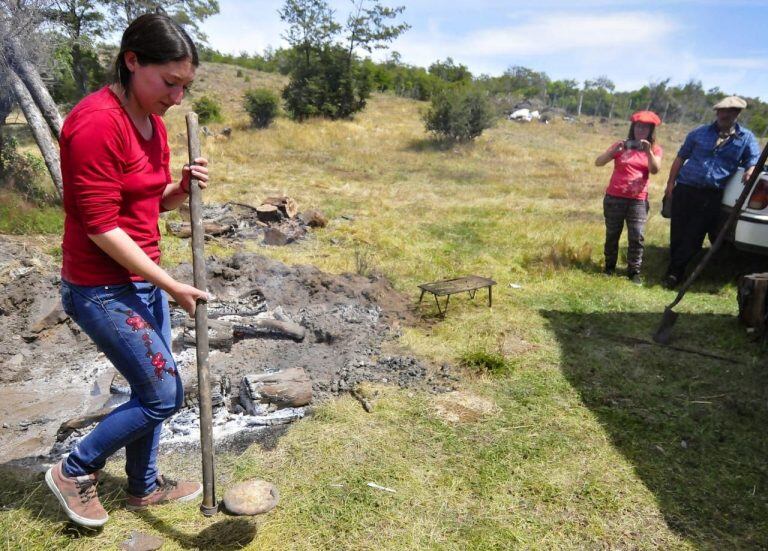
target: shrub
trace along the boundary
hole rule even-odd
[[[278,98],[274,93],[266,89],[251,90],[246,92],[244,98],[244,108],[249,115],[253,126],[259,128],[266,128],[273,120],[277,114],[278,108]]]
[[[206,124],[210,122],[217,122],[222,120],[221,110],[219,104],[213,99],[207,96],[202,96],[193,102],[193,109],[198,115],[199,122],[202,124]]]
[[[243,71],[241,69],[237,69],[236,73],[236,77],[241,78],[243,77]]]
[[[14,188],[20,192],[25,200],[37,205],[48,205],[55,204],[58,200],[58,195],[53,187],[52,183],[43,159],[31,153],[17,151],[17,142],[15,138],[9,137],[4,139],[0,153],[0,182],[9,187]]]
[[[506,371],[509,367],[506,360],[503,355],[495,352],[491,352],[481,349],[467,351],[460,357],[460,364],[465,368],[480,373],[500,373]]]
[[[484,93],[470,88],[452,88],[433,95],[430,109],[423,118],[427,130],[443,138],[459,141],[469,141],[481,135],[482,131],[493,126],[493,109]]]
[[[311,54],[309,62],[299,56],[294,56],[294,64],[292,68],[290,81],[282,93],[289,116],[295,120],[302,121],[308,118],[318,116],[334,119],[348,118],[365,107],[372,84],[368,67],[350,58],[346,49],[336,46],[328,46]]]

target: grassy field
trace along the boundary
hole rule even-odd
[[[669,224],[657,214],[665,176],[654,177],[646,239],[645,286],[635,287],[626,278],[602,276],[602,196],[611,168],[594,168],[594,157],[626,132],[625,123],[519,124],[502,121],[472,144],[445,148],[428,140],[419,116],[427,105],[391,96],[373,96],[366,110],[351,122],[312,121],[299,125],[282,118],[266,131],[249,130],[238,100],[244,88],[261,84],[277,89],[280,78],[245,71],[251,82],[236,78],[234,67],[204,66],[194,92],[215,94],[224,103],[225,125],[233,128],[231,140],[207,139],[202,147],[211,164],[213,183],[205,200],[252,202],[277,192],[294,196],[303,208],[321,208],[332,223],[295,248],[251,248],[288,263],[311,263],[328,272],[361,271],[381,273],[416,301],[418,283],[472,272],[497,280],[492,310],[482,299],[454,298],[446,320],[435,319],[433,305],[424,308],[424,323],[406,329],[399,343],[429,361],[473,365],[462,370],[463,400],[377,386],[374,412],[367,415],[351,397],[324,404],[312,417],[292,426],[271,451],[253,447],[240,456],[219,458],[220,487],[251,477],[267,478],[281,488],[281,506],[261,519],[202,518],[194,506],[173,506],[138,515],[124,511],[120,462],[109,463],[104,491],[112,519],[100,533],[77,532],[67,525],[42,481],[0,471],[0,547],[39,549],[106,549],[118,547],[133,529],[164,536],[167,549],[745,549],[768,547],[767,384],[764,349],[737,324],[734,278],[747,262],[737,254],[722,255],[681,304],[674,342],[688,352],[646,344],[664,308],[675,296],[658,285],[665,266]],[[183,116],[187,103],[167,117],[176,167],[184,162]],[[662,126],[659,139],[666,150],[665,173],[686,129]],[[161,458],[170,474],[198,475],[197,458]],[[189,259],[188,244],[169,237],[165,240],[166,263]],[[395,490],[393,494],[365,486],[370,481]],[[707,358],[697,352],[716,354],[728,359]],[[219,244],[211,252],[230,253]]]

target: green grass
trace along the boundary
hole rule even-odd
[[[15,192],[0,189],[0,233],[17,235],[40,234],[61,234],[63,230],[64,215],[61,208],[56,206],[37,207],[27,202]]]
[[[735,276],[750,267],[750,260],[733,253],[722,254],[685,298],[674,331],[676,345],[733,358],[725,361],[646,344],[673,295],[658,285],[666,263],[668,224],[658,214],[662,175],[651,180],[651,212],[646,231],[645,287],[600,274],[604,230],[600,202],[611,171],[593,167],[593,158],[626,130],[626,124],[515,124],[503,121],[467,147],[435,147],[427,140],[419,116],[426,105],[390,96],[376,96],[354,121],[312,121],[299,125],[280,117],[268,130],[249,130],[237,96],[206,88],[235,82],[235,68],[203,66],[207,78],[194,88],[222,100],[225,124],[234,128],[231,140],[204,140],[203,151],[211,160],[212,184],[205,200],[254,202],[273,193],[292,194],[303,208],[321,208],[331,219],[329,226],[293,248],[248,247],[288,263],[311,263],[328,272],[381,273],[417,302],[417,283],[474,272],[497,280],[492,310],[483,297],[454,296],[445,320],[436,320],[433,303],[423,304],[424,324],[405,328],[397,346],[409,348],[425,360],[460,365],[462,393],[493,405],[492,413],[448,419],[437,406],[442,397],[385,387],[368,388],[376,409],[367,415],[351,397],[321,405],[312,417],[293,425],[271,451],[253,447],[238,457],[218,457],[219,487],[254,476],[276,482],[283,496],[278,509],[260,519],[202,518],[193,505],[164,508],[143,516],[124,512],[120,460],[109,462],[106,489],[112,519],[101,533],[87,536],[70,531],[40,481],[4,472],[0,485],[0,544],[10,548],[114,549],[135,529],[165,536],[168,548],[253,549],[748,549],[768,547],[768,442],[763,435],[768,416],[766,353],[736,322]],[[183,111],[186,105],[168,117],[175,167],[183,164]],[[160,458],[169,473],[198,476],[197,456]],[[686,129],[666,124],[661,130],[666,169]],[[188,243],[166,236],[164,250],[166,264],[189,259]],[[206,251],[221,255],[235,252],[220,244]],[[370,488],[367,481],[397,490],[394,494]]]

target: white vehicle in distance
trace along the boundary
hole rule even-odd
[[[740,215],[734,228],[729,231],[726,237],[737,249],[761,254],[768,255],[768,172],[761,173],[743,207]],[[731,178],[726,185],[722,200],[724,220],[731,212],[744,187],[742,181],[743,169],[739,169]]]

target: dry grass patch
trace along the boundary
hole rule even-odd
[[[437,415],[441,418],[451,423],[469,423],[479,421],[487,417],[497,415],[501,410],[494,402],[486,398],[468,392],[458,391],[454,391],[440,396],[434,399],[433,407]]]

